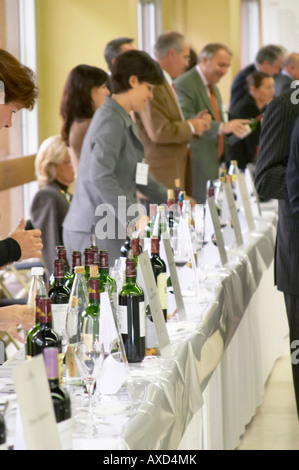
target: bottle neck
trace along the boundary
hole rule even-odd
[[[134,276],[128,275],[130,276],[126,276],[126,284],[136,284],[136,275]]]

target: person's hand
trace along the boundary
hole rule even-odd
[[[15,239],[20,246],[21,250],[21,256],[20,260],[32,258],[37,258],[41,257],[42,253],[41,251],[43,247],[41,236],[41,231],[38,229],[29,230],[25,230],[26,221],[23,217],[15,230],[9,234],[9,237]]]
[[[19,334],[18,327],[20,324],[27,331],[31,329],[35,322],[34,308],[30,308],[25,305],[17,304],[9,306],[0,307],[0,330],[5,331],[9,333],[19,341],[24,343],[24,338]]]
[[[198,118],[198,117],[189,120],[189,121],[193,127],[194,131],[194,132],[197,136],[201,136],[206,130],[210,129],[211,123],[211,115],[203,112],[203,113],[202,117]]]
[[[224,134],[229,134],[233,133],[235,135],[239,138],[241,138],[245,137],[248,132],[248,128],[246,128],[246,125],[250,124],[250,120],[246,119],[235,119],[225,123],[222,123],[221,128],[221,133]]]
[[[136,231],[138,231],[140,239],[141,238],[143,238],[145,233],[145,229],[149,221],[149,217],[146,215],[141,215],[141,216],[136,224]]]

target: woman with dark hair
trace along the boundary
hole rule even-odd
[[[83,140],[95,110],[103,104],[109,92],[106,86],[108,76],[105,71],[97,67],[82,64],[73,68],[69,74],[64,87],[60,108],[60,113],[63,120],[61,135],[68,148],[76,177],[77,175],[78,167]]]
[[[267,106],[274,96],[274,81],[273,77],[264,72],[254,71],[246,78],[249,94],[244,95],[233,107],[230,112],[230,119],[237,119],[241,118],[248,119],[252,118],[257,120],[255,129],[246,138],[239,139],[234,136],[228,139],[226,154],[226,160],[228,164],[232,160],[237,160],[240,169],[244,170],[248,163],[255,163],[257,153],[260,134],[262,116]]]
[[[167,189],[149,174],[147,184],[143,185],[136,176],[137,163],[142,163],[144,156],[143,147],[139,138],[137,128],[131,117],[130,113],[142,111],[146,102],[153,97],[153,87],[163,83],[164,78],[160,65],[146,53],[138,50],[128,50],[117,57],[113,66],[110,82],[111,96],[107,97],[103,106],[95,112],[84,141],[80,159],[78,176],[72,201],[64,223],[64,242],[69,258],[73,250],[83,250],[90,245],[90,234],[96,234],[100,248],[108,250],[111,264],[120,256],[120,248],[126,236],[126,223],[137,214],[135,210],[142,212],[142,207],[137,207],[136,190],[139,189],[154,202],[162,203],[167,201]]]

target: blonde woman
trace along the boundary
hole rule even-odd
[[[42,143],[38,151],[35,162],[35,169],[37,178],[40,188],[36,194],[32,202],[30,212],[30,220],[33,227],[42,230],[43,246],[42,253],[48,280],[53,271],[56,254],[55,246],[63,244],[62,237],[62,224],[69,208],[71,196],[68,190],[69,186],[74,180],[74,173],[69,154],[65,143],[59,134],[48,138]]]

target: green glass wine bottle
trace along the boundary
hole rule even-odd
[[[143,290],[136,283],[136,271],[135,260],[127,257],[126,262],[126,280],[125,284],[119,293],[118,302],[118,317],[120,329],[127,357],[129,363],[141,362],[145,356],[145,306]]]

